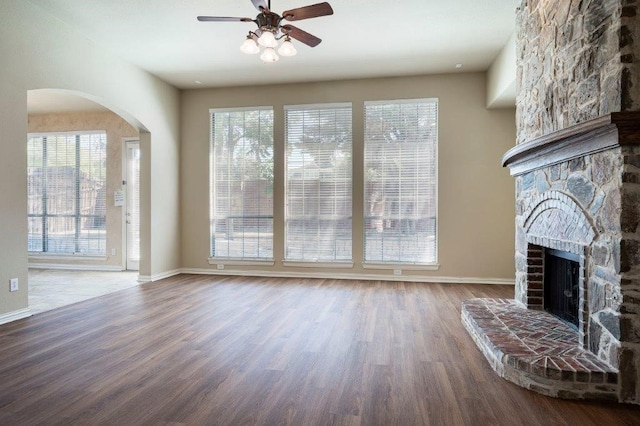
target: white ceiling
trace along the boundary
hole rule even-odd
[[[314,49],[294,41],[299,53],[293,58],[283,58],[277,63],[265,64],[257,56],[240,53],[239,47],[249,30],[256,28],[253,22],[197,22],[196,15],[254,17],[258,12],[248,0],[30,0],[35,4],[115,54],[179,88],[193,88],[326,80],[457,72],[483,71],[487,69],[505,44],[515,28],[515,9],[521,0],[329,0],[335,15],[294,22],[296,26],[321,38],[323,42]],[[321,0],[272,0],[272,8],[276,13],[317,2]],[[464,65],[459,70],[454,66],[459,63]]]

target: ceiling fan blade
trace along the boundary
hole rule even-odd
[[[203,16],[199,16],[198,15],[197,20],[203,22],[253,22],[253,19],[249,18],[231,17],[223,17]]]
[[[326,2],[325,2],[312,5],[289,10],[282,13],[282,17],[287,20],[292,21],[300,20],[318,17],[323,16],[332,15],[333,11],[332,7]]]
[[[256,9],[258,9],[261,13],[263,9],[267,11],[269,10],[269,8],[266,0],[251,0]]]
[[[286,34],[295,39],[311,47],[317,46],[321,41],[321,39],[294,26],[288,24],[281,27],[281,28]]]

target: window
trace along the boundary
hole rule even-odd
[[[27,141],[28,201],[28,248],[29,252],[72,254],[83,254],[106,255],[106,150],[107,140],[105,132],[92,132],[90,133],[70,133],[30,134]]]
[[[420,100],[365,102],[365,164],[365,217],[364,262],[384,262],[418,264],[434,264],[437,259],[436,219],[437,207],[437,117],[438,105],[435,99]]]
[[[237,259],[273,259],[273,110],[269,108],[251,108],[253,109],[211,110],[210,230],[211,240],[211,256],[216,258]]]
[[[352,261],[352,133],[351,104],[329,104],[324,105],[285,106],[286,187],[285,232],[285,260],[318,262],[327,261]]]

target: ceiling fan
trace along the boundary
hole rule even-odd
[[[278,53],[283,56],[294,56],[297,52],[291,41],[291,37],[311,47],[315,47],[320,43],[321,39],[290,24],[281,25],[283,20],[294,21],[324,16],[333,15],[333,10],[329,3],[324,2],[285,11],[280,15],[271,11],[271,0],[251,0],[253,4],[260,12],[255,19],[244,17],[230,17],[198,16],[197,20],[203,22],[253,22],[257,25],[258,29],[254,31],[250,31],[241,47],[241,51],[248,54],[256,54],[260,52],[260,46],[265,47],[260,57],[264,62],[274,62],[279,60]],[[278,41],[284,38],[283,42],[278,49],[277,53],[275,49],[278,45]]]

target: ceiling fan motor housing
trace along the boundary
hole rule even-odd
[[[271,12],[263,12],[256,17],[256,23],[258,27],[262,30],[273,30],[271,31],[277,30],[282,19],[278,14]]]
[[[290,24],[280,25],[283,19],[290,21],[295,21],[331,15],[333,14],[333,10],[328,2],[324,2],[285,11],[280,15],[271,11],[270,4],[267,0],[250,0],[253,4],[260,12],[255,19],[244,17],[232,17],[198,16],[198,21],[211,22],[255,22],[258,28],[255,32],[249,32],[249,38],[255,38],[261,36],[264,32],[272,33],[277,40],[285,36],[288,38],[284,41],[290,43],[290,39],[294,39],[311,47],[317,46],[321,41],[321,39],[298,28]]]

